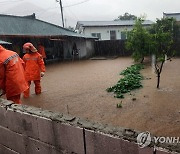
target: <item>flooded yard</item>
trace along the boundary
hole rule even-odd
[[[130,58],[116,58],[118,59],[100,60],[89,60],[70,62],[64,62],[48,65],[45,76],[42,80],[42,94],[37,96],[34,93],[33,83],[31,86],[31,96],[27,99],[23,99],[23,104],[68,114],[75,116],[84,118],[105,124],[108,124],[116,126],[132,128],[141,131],[149,131],[155,135],[174,136],[180,136],[180,69],[177,68],[180,64],[180,59],[174,59],[172,61],[165,64],[161,79],[160,89],[156,89],[156,76],[153,72],[150,66],[147,66],[141,71],[145,78],[142,82],[144,87],[138,90],[132,91],[131,95],[127,94],[125,95],[125,99],[122,99],[122,108],[117,108],[116,105],[121,102],[121,99],[114,98],[114,94],[105,92],[107,88],[116,84],[120,77],[119,73],[127,67],[133,64],[133,60]],[[132,99],[136,97],[136,100]]]

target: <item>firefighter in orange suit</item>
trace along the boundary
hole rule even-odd
[[[1,95],[6,94],[6,97],[7,99],[12,101],[17,104],[21,104],[20,96],[24,91],[28,89],[28,85],[25,79],[24,72],[23,63],[24,63],[23,61],[16,52],[8,50],[4,48],[0,45],[0,87]]]
[[[40,81],[42,76],[43,78],[45,70],[45,66],[44,64],[42,55],[40,55],[37,51],[37,50],[33,45],[32,43],[25,43],[23,46],[23,50],[27,53],[23,56],[23,60],[25,64],[25,77],[27,82],[28,82],[30,88],[31,81],[33,81],[35,85],[35,91],[36,95],[40,94],[41,92],[41,88]],[[28,98],[29,96],[29,87],[24,93],[24,98]]]
[[[46,54],[44,46],[40,43],[38,45],[38,52],[42,55],[45,65],[46,63]]]

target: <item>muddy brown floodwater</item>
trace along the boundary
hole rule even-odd
[[[107,88],[116,84],[120,77],[119,74],[122,70],[134,63],[131,58],[118,58],[111,60],[88,60],[72,62],[66,62],[48,65],[46,74],[42,81],[42,94],[37,96],[34,93],[33,85],[31,85],[31,96],[27,99],[23,99],[23,104],[24,104],[63,113],[68,113],[74,116],[81,117],[105,124],[135,129],[141,131],[149,131],[155,135],[174,137],[180,137],[180,68],[179,70],[180,63],[180,59],[174,59],[170,62],[167,62],[164,66],[161,79],[160,90],[156,89],[156,76],[149,65],[147,66],[141,71],[145,78],[142,82],[144,87],[125,95],[125,99],[122,99],[122,108],[116,108],[117,103],[121,103],[121,99],[114,98],[114,94],[105,92]],[[136,97],[135,101],[131,100]]]

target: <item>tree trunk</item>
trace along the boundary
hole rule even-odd
[[[158,71],[157,76],[157,87],[159,90],[160,80],[160,73]]]
[[[161,64],[160,68],[157,68],[157,64],[155,64],[156,71],[157,77],[157,87],[159,90],[160,80],[160,76],[162,71],[163,65],[165,61],[162,61]]]
[[[142,64],[144,60],[144,57],[142,58],[140,63]]]

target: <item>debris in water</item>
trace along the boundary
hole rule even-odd
[[[122,100],[121,102],[117,104],[117,108],[122,108]]]
[[[132,101],[136,101],[136,98],[132,98]]]

